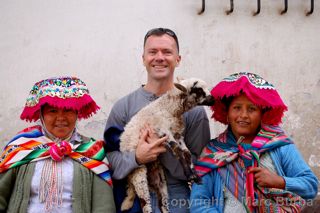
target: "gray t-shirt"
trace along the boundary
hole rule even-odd
[[[187,146],[191,152],[194,160],[199,156],[203,148],[208,142],[210,138],[210,131],[208,119],[204,108],[198,106],[189,111],[184,114],[185,129],[184,134],[184,139]],[[157,99],[158,97],[140,87],[140,88],[117,101],[113,107],[108,118],[106,126],[106,131],[109,127],[116,126],[120,126],[124,127],[136,113],[149,103]],[[134,152],[126,152],[114,151],[108,154],[108,158],[111,164],[111,168],[113,171],[113,179],[124,179],[131,171],[139,166],[136,161]],[[181,183],[186,184],[187,177],[184,174],[183,169],[180,163],[172,153],[168,151],[160,155],[159,158],[164,167],[168,185]]]

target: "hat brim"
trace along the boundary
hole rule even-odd
[[[100,108],[91,97],[90,95],[85,94],[80,98],[71,98],[63,99],[58,97],[54,97],[48,96],[41,98],[38,103],[34,106],[25,106],[20,116],[21,119],[24,120],[31,122],[33,121],[37,121],[40,117],[40,110],[43,105],[48,104],[51,106],[63,109],[63,108],[70,109],[77,111],[78,115],[78,119],[85,119],[90,117],[97,112]]]
[[[266,110],[262,118],[262,123],[272,125],[277,125],[280,123],[285,111],[287,110],[287,106],[283,102],[277,91],[275,89],[265,88],[258,88],[251,84],[248,79],[244,76],[235,81],[230,82],[226,81],[223,81],[217,84],[211,91],[212,96],[215,98],[216,102],[211,108],[213,112],[212,116],[215,120],[227,125],[227,107],[223,101],[222,103],[222,99],[234,96],[237,96],[243,93],[247,96],[250,101],[261,108]]]

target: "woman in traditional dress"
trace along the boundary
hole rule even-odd
[[[115,212],[111,181],[108,162],[103,147],[103,141],[96,141],[95,139],[86,137],[78,133],[76,127],[76,122],[81,119],[86,119],[96,112],[99,108],[89,94],[89,90],[83,81],[75,77],[62,77],[46,79],[38,82],[33,86],[21,115],[22,120],[31,121],[39,121],[39,125],[27,128],[18,133],[5,147],[0,159],[0,212],[11,212],[15,213],[54,212],[64,213],[73,212],[79,213],[100,212]]]
[[[236,73],[224,79],[213,88],[211,92],[217,103],[212,107],[214,119],[227,125],[227,129],[216,138],[210,141],[203,151],[201,156],[196,165],[196,170],[202,178],[202,185],[193,184],[191,198],[191,212],[199,213],[210,212],[300,212],[303,205],[317,195],[318,180],[304,160],[291,139],[285,133],[279,125],[282,117],[287,108],[272,84],[255,74],[249,73]]]

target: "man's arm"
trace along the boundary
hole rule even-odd
[[[120,143],[120,141],[110,141],[106,134],[109,128],[116,127],[123,128],[126,124],[127,120],[125,116],[125,108],[122,103],[117,102],[112,109],[108,117],[105,129],[104,135],[104,139],[106,144],[108,155],[108,159],[111,165],[111,170],[113,170],[112,177],[116,179],[122,179],[126,177],[132,170],[138,167],[138,165],[135,159],[135,152],[121,152],[118,150],[119,144],[113,144],[113,147],[118,147],[113,150],[108,150],[108,143]],[[120,137],[121,132],[116,132],[116,137]]]
[[[139,164],[144,164],[156,160],[159,154],[166,151],[166,148],[162,145],[166,142],[167,138],[163,137],[151,144],[147,143],[145,138],[143,138],[139,141],[136,152],[125,152],[115,151],[108,153],[108,159],[111,164],[111,169],[113,173],[112,177],[116,179],[122,179],[126,177],[131,171],[139,166]]]
[[[135,153],[133,152],[127,152],[113,151],[109,153],[108,154],[108,159],[111,165],[111,170],[113,171],[112,176],[113,178],[118,179],[122,179],[126,177],[131,171],[139,166],[136,162],[135,157]]]
[[[156,160],[160,153],[167,151],[163,144],[168,139],[165,137],[156,140],[152,143],[148,144],[147,139],[149,136],[149,129],[143,129],[140,134],[141,136],[136,149],[136,152],[121,152],[118,150],[113,150],[108,153],[108,159],[111,165],[111,169],[113,172],[112,177],[115,179],[122,179],[126,177],[131,171],[139,166],[139,164],[144,164]],[[106,144],[107,143],[111,142],[107,140],[106,134],[107,130],[111,127],[124,127],[126,124],[126,120],[130,120],[120,116],[124,116],[126,114],[121,106],[115,106],[110,113],[107,122],[104,136]]]

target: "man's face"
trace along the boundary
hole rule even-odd
[[[181,59],[181,57],[178,52],[177,45],[175,41],[171,36],[165,34],[160,36],[152,35],[147,39],[145,44],[143,56],[142,55],[144,65],[148,73],[148,80],[160,80],[172,78],[173,80],[173,74],[175,69],[178,65]]]

